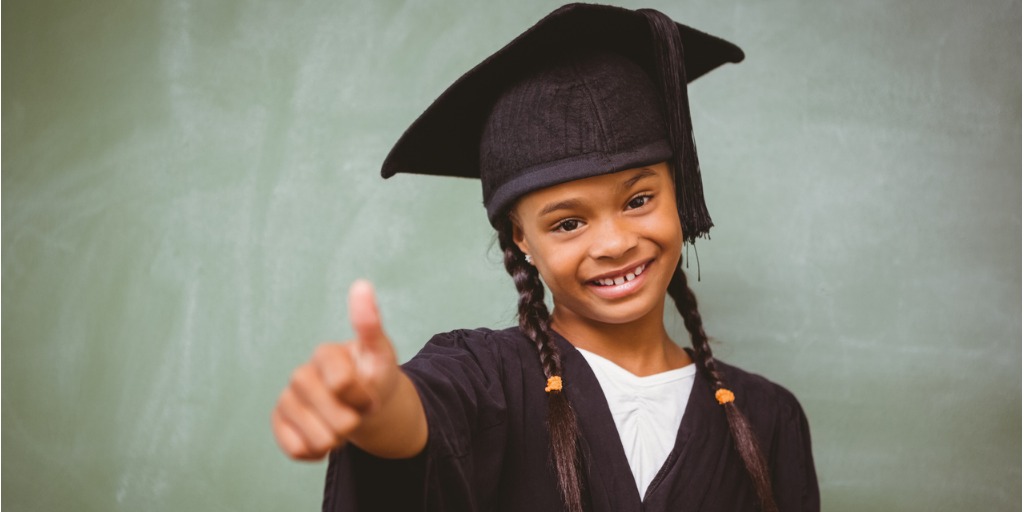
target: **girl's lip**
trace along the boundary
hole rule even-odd
[[[650,260],[615,274],[609,274],[612,276],[621,276],[640,266],[644,267],[641,273],[633,278],[622,283],[609,286],[605,285],[601,285],[596,282],[600,279],[606,279],[609,277],[600,278],[591,280],[586,283],[589,289],[595,294],[604,299],[618,299],[630,295],[643,286],[654,260]]]
[[[613,279],[617,277],[624,276],[628,273],[632,272],[637,268],[648,265],[655,259],[651,257],[651,259],[625,266],[618,270],[599,275],[591,278],[587,282],[595,282],[604,279],[612,278]]]

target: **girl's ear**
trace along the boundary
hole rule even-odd
[[[524,254],[530,254],[529,246],[525,238],[525,235],[518,218],[514,215],[510,215],[512,231],[512,238],[514,242]]]

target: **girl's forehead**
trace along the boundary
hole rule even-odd
[[[594,203],[605,201],[619,193],[628,193],[638,186],[664,182],[671,183],[671,173],[667,163],[662,163],[564,182],[528,193],[519,198],[512,210],[517,214],[525,214],[539,215],[545,213],[550,203],[570,200],[577,204]]]

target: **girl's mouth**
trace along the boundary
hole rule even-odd
[[[621,285],[627,282],[629,282],[635,279],[643,273],[647,266],[647,262],[638,266],[632,270],[621,275],[614,277],[604,278],[591,281],[591,284],[598,286],[607,287]]]

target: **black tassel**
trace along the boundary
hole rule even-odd
[[[705,203],[698,159],[693,133],[687,93],[687,81],[682,40],[676,24],[661,12],[650,9],[639,9],[648,22],[654,44],[655,63],[665,108],[665,117],[673,152],[672,162],[676,179],[677,203],[685,241],[691,244],[699,237],[706,237],[713,224]]]

